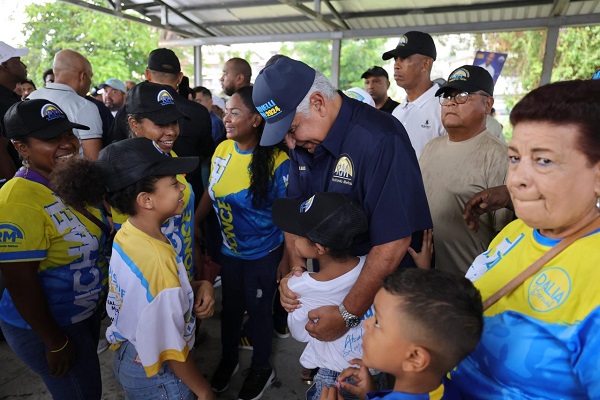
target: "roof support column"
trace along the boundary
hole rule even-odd
[[[334,39],[332,45],[332,54],[331,77],[331,81],[335,87],[339,87],[340,73],[340,68],[341,46],[341,39]]]
[[[202,46],[200,45],[196,45],[198,46],[194,46],[194,87],[197,86],[202,86]]]
[[[540,82],[540,86],[544,85],[550,82],[553,68],[553,64],[555,57],[558,38],[559,32],[559,26],[550,26],[547,30],[547,36],[545,46],[545,50],[544,55],[542,72]]]

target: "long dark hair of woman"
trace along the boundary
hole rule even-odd
[[[275,160],[278,150],[285,152],[286,148],[283,142],[274,146],[263,146],[257,144],[252,154],[252,159],[250,165],[250,186],[248,190],[252,198],[252,204],[255,209],[262,209],[268,199],[269,190],[272,184],[272,177],[274,170]],[[254,114],[258,114],[252,100],[252,94],[253,88],[251,86],[238,89],[237,93],[246,107]],[[258,127],[259,135],[259,143],[265,124],[265,120],[263,119]]]

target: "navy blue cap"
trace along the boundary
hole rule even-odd
[[[275,145],[283,140],[290,127],[298,106],[312,87],[316,74],[314,69],[303,63],[284,56],[280,58],[274,63],[264,68],[259,74],[254,84],[253,95],[253,103],[266,122],[260,143],[262,147]]]

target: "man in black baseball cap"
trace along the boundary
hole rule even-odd
[[[435,265],[438,269],[464,276],[471,261],[487,248],[492,239],[511,219],[511,215],[504,210],[494,212],[481,217],[479,221],[479,230],[475,232],[470,230],[462,217],[464,205],[476,193],[484,189],[504,185],[508,164],[506,144],[493,136],[486,126],[486,117],[494,103],[493,94],[493,79],[487,71],[479,66],[463,65],[452,72],[443,86],[436,93],[442,109],[441,120],[449,136],[432,139],[424,150],[419,161],[435,229]]]
[[[407,95],[404,103],[394,109],[392,113],[405,126],[418,159],[426,144],[432,139],[446,134],[440,120],[440,106],[434,96],[439,86],[431,80],[432,65],[437,56],[436,48],[433,39],[428,33],[416,31],[409,31],[402,35],[395,49],[385,52],[382,56],[383,60],[394,59],[394,78],[397,84],[405,90]]]
[[[371,96],[375,103],[375,107],[390,114],[396,108],[399,103],[390,98],[387,93],[390,86],[389,76],[386,70],[379,66],[373,66],[362,74],[361,78],[364,79],[365,89]]]

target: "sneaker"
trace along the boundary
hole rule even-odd
[[[313,384],[314,378],[315,376],[318,372],[319,368],[310,369],[306,368],[302,368],[301,375],[300,373],[301,380],[305,382],[309,386]]]
[[[99,339],[99,341],[97,347],[97,354],[101,354],[102,353],[108,349],[109,345],[108,341],[104,339]]]
[[[274,327],[274,331],[277,337],[283,339],[287,338],[290,336],[290,332],[287,325],[282,328]]]
[[[231,378],[239,369],[239,362],[232,366],[228,364],[223,360],[221,360],[211,380],[211,385],[213,392],[220,393],[226,390],[229,386]]]
[[[253,350],[253,346],[251,341],[249,337],[245,335],[242,334],[241,339],[240,337],[240,342],[238,346],[239,349],[250,350],[252,351]]]
[[[266,369],[251,367],[238,395],[238,400],[256,400],[260,399],[267,388],[272,385],[275,380],[275,371],[271,368]]]

